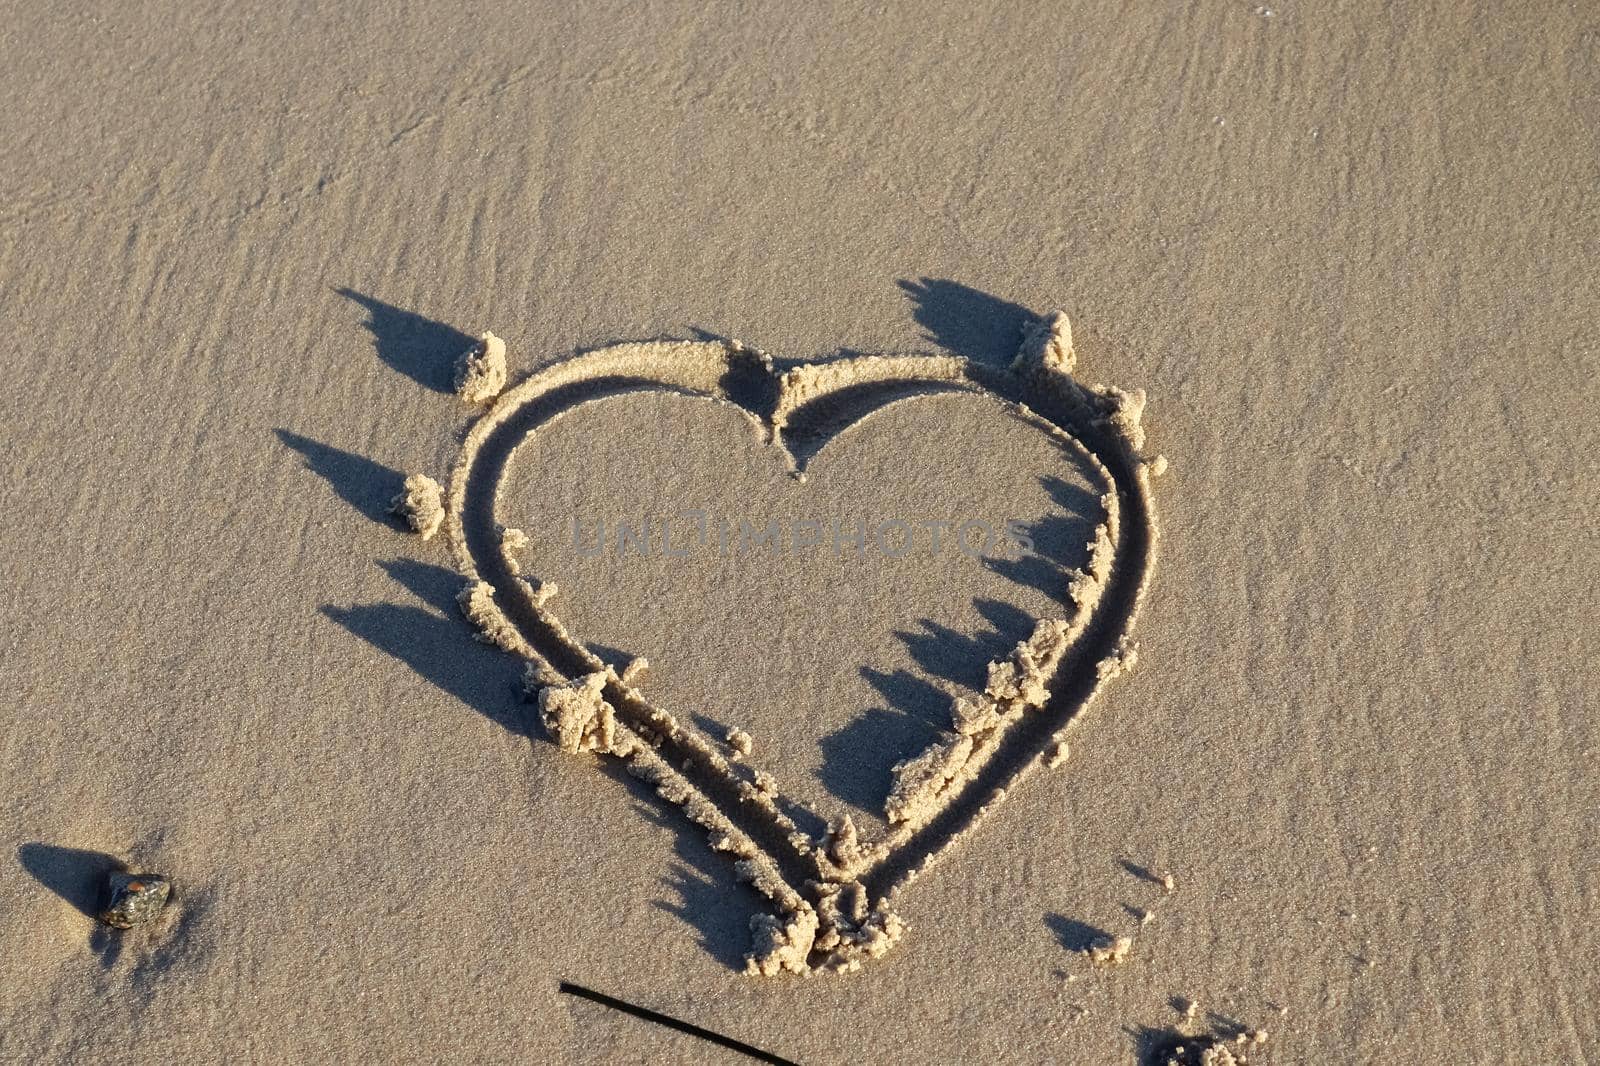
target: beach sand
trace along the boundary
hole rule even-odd
[[[733,1052],[557,990],[566,980],[799,1061],[1141,1063],[1181,1035],[1267,1031],[1251,1063],[1587,1062],[1600,1038],[1597,739],[1594,491],[1600,430],[1594,259],[1600,246],[1600,19],[1584,5],[1095,3],[1050,9],[611,4],[262,10],[161,3],[15,12],[0,43],[4,478],[5,728],[0,737],[0,1060],[748,1062]],[[505,341],[510,381],[618,341],[736,339],[784,364],[921,352],[1005,367],[1030,323],[1057,307],[1070,315],[1081,381],[1147,391],[1145,452],[1171,461],[1154,485],[1162,538],[1137,626],[1138,662],[1071,721],[1071,759],[1027,778],[893,902],[905,935],[854,973],[746,977],[751,918],[771,909],[697,827],[609,757],[561,752],[524,698],[518,657],[474,639],[448,532],[423,541],[389,510],[408,473],[448,480],[477,407],[455,395],[457,360],[488,330]],[[784,798],[880,834],[892,766],[937,740],[949,707],[1043,617],[1064,617],[1063,580],[1088,559],[1102,491],[1084,460],[986,394],[918,395],[865,415],[810,456],[803,484],[741,409],[652,392],[573,406],[522,450],[500,500],[529,536],[525,572],[559,586],[549,607],[608,664],[650,659],[637,688],[728,753],[734,728],[752,740],[732,766],[771,774]],[[573,514],[614,523],[687,507],[732,519],[1017,520],[1040,532],[1045,569],[985,564],[966,554],[581,556],[570,543]],[[121,866],[171,875],[175,894],[157,927],[112,934],[93,920],[105,873]],[[1095,962],[1094,945],[1127,936],[1125,957]]]

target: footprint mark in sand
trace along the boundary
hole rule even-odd
[[[457,567],[468,580],[458,602],[485,639],[524,660],[526,686],[552,739],[565,750],[613,756],[710,834],[712,847],[733,857],[736,873],[771,901],[773,912],[752,918],[753,943],[745,964],[751,974],[847,972],[891,949],[906,928],[891,906],[896,895],[960,840],[1038,764],[1054,765],[1065,754],[1066,731],[1107,684],[1136,661],[1130,634],[1148,586],[1158,533],[1150,483],[1166,460],[1144,455],[1143,392],[1078,383],[1068,320],[1057,312],[1027,328],[1016,359],[1004,370],[955,356],[863,356],[778,370],[769,356],[732,341],[625,343],[598,349],[539,371],[497,397],[470,429],[443,495],[443,526]],[[984,692],[952,701],[949,726],[926,751],[897,765],[884,807],[888,828],[869,837],[844,815],[819,838],[803,832],[785,810],[795,808],[770,773],[742,777],[722,744],[657,706],[638,688],[646,664],[639,660],[619,673],[568,632],[552,607],[556,586],[522,574],[515,554],[525,538],[501,520],[501,491],[520,446],[548,422],[579,406],[639,391],[664,391],[705,400],[739,411],[786,458],[790,475],[804,481],[806,464],[842,426],[884,406],[950,390],[987,394],[1079,454],[1101,483],[1101,516],[1086,565],[1069,577],[1066,618],[1040,620],[1031,635],[990,667]],[[432,533],[437,502],[430,498],[427,519],[413,526]]]

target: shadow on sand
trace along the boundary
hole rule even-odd
[[[924,329],[926,338],[944,349],[973,360],[994,365],[1008,365],[1017,353],[1023,326],[1038,317],[1023,306],[949,279],[924,277],[916,280],[902,280],[897,283],[913,302],[913,317]]]
[[[384,363],[422,385],[437,392],[451,392],[453,385],[454,365],[457,357],[476,343],[476,338],[449,325],[400,308],[346,287],[339,287],[335,292],[365,308],[369,316],[365,326],[373,336],[377,355]]]

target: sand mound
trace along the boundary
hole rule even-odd
[[[497,397],[505,386],[507,379],[506,347],[504,341],[491,332],[484,332],[478,344],[461,356],[457,364],[454,383],[457,394],[467,403],[477,405],[488,403]]]

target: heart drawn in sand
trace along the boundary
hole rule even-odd
[[[863,356],[779,369],[768,356],[734,342],[646,342],[610,346],[549,366],[502,393],[470,429],[444,495],[429,478],[412,477],[398,505],[425,536],[442,524],[466,584],[459,603],[482,637],[525,660],[526,687],[552,740],[564,750],[614,757],[710,834],[713,848],[734,857],[736,873],[772,902],[773,912],[752,918],[753,943],[745,967],[756,975],[850,970],[890,949],[905,930],[891,905],[895,895],[958,841],[1034,767],[1065,756],[1065,731],[1108,682],[1135,661],[1130,633],[1148,585],[1157,532],[1150,485],[1166,461],[1143,457],[1142,392],[1078,384],[1069,324],[1059,311],[1027,329],[1016,360],[1005,370],[955,357]],[[948,725],[925,751],[895,766],[881,834],[862,833],[848,816],[834,820],[820,837],[803,832],[785,811],[794,807],[770,773],[750,774],[726,746],[653,703],[642,689],[642,662],[617,671],[571,634],[553,609],[555,585],[523,574],[516,556],[526,536],[502,520],[502,489],[520,446],[575,406],[648,390],[709,400],[740,411],[787,460],[790,473],[803,480],[805,463],[838,426],[883,405],[933,392],[985,393],[1074,451],[1101,484],[1100,517],[1085,566],[1066,577],[1065,618],[1039,620],[1031,635],[990,666],[984,692],[951,700]]]

